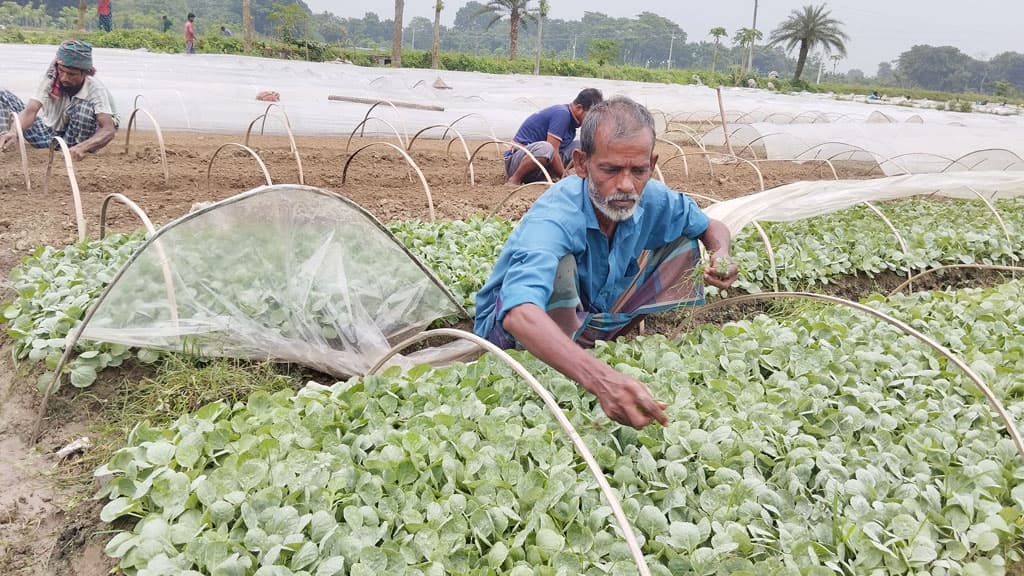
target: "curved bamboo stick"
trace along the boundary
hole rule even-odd
[[[383,123],[389,127],[394,133],[399,143],[402,147],[406,147],[405,141],[394,126],[384,119],[377,117],[369,117],[360,122],[352,131],[346,143],[346,154],[348,153],[351,142],[355,136],[356,131],[365,130],[365,124],[368,120],[373,119]],[[362,137],[362,132],[359,136]]]
[[[221,151],[228,147],[237,147],[247,152],[250,156],[254,158],[262,172],[267,185],[272,185],[272,179],[261,157],[252,149],[242,144],[234,143],[225,143],[216,150],[210,160],[208,165],[206,177],[206,184],[208,191],[210,187],[211,172],[215,161]]]
[[[473,165],[470,161],[470,154],[467,143],[461,133],[450,125],[436,124],[424,128],[415,133],[406,146],[406,150],[411,152],[412,146],[419,136],[432,129],[441,128],[446,128],[445,132],[440,139],[444,140],[448,131],[454,132],[457,138],[462,145],[468,163],[468,172],[470,184],[475,186],[475,170]],[[446,149],[446,155],[450,155],[450,149],[451,145],[456,139],[456,138],[449,140]]]
[[[958,161],[939,154],[911,152],[912,153],[904,153],[889,157],[879,163],[879,168],[881,168],[886,164],[891,163],[895,164],[897,160],[910,157],[920,157],[935,158],[942,161],[948,162],[947,168],[960,162]],[[896,164],[907,173],[913,173],[906,169],[905,165]],[[871,173],[874,169],[862,174],[862,177]],[[945,169],[939,172],[945,172]],[[963,166],[964,168],[968,168],[967,166]]]
[[[759,191],[765,191],[765,184],[763,174],[756,164],[749,160],[728,153],[711,151],[704,151],[700,152],[685,152],[682,156],[696,155],[708,157],[713,156],[717,156],[729,158],[749,165],[754,171],[757,177],[759,186]],[[664,161],[666,164],[670,161],[679,156],[678,154]]]
[[[484,147],[493,143],[504,144],[516,148],[521,149],[534,164],[540,169],[548,184],[552,184],[554,183],[549,173],[546,169],[544,165],[540,163],[538,159],[525,147],[515,142],[499,140],[495,140],[482,143],[474,150],[470,157],[469,162],[471,163],[476,156]]]
[[[1006,271],[1013,273],[1020,272],[1024,272],[1024,267],[1004,265],[972,264],[955,264],[953,265],[945,265],[923,271],[909,278],[890,292],[887,297],[891,297],[900,292],[905,288],[911,285],[912,281],[915,281],[925,276],[933,274],[940,271],[951,269],[970,269],[983,270]]]
[[[448,124],[449,128],[454,127],[454,125],[463,120],[472,117],[478,117],[484,124],[487,128],[492,141],[495,142],[496,151],[500,155],[502,152],[501,146],[495,133],[493,128],[485,116],[476,112],[465,114],[454,120]],[[442,134],[442,140],[446,137],[448,133]]]
[[[908,265],[907,270],[908,282],[911,277],[912,273],[909,264],[909,249],[904,239],[897,229],[888,217],[878,208],[874,204],[869,201],[861,202],[878,216],[887,226],[897,239],[900,246],[901,250],[907,259]]]
[[[669,145],[675,148],[679,153],[673,156],[669,160],[680,156],[683,158],[684,168],[684,176],[688,179],[690,174],[688,162],[686,158],[685,151],[677,144],[664,138],[656,137],[655,142]],[[709,170],[710,168],[710,160],[708,160],[709,164]],[[704,147],[700,148],[704,151]],[[667,165],[668,160],[665,161]]]
[[[490,218],[496,216],[498,212],[502,209],[509,200],[520,191],[526,188],[539,185],[550,186],[549,182],[532,182],[530,183],[523,184],[515,188],[506,195],[487,216]]]
[[[249,146],[249,140],[251,132],[256,122],[262,120],[260,135],[264,134],[265,125],[267,116],[273,107],[277,107],[283,118],[283,122],[289,141],[290,147],[290,151],[297,164],[299,184],[304,186],[304,171],[299,151],[290,124],[290,120],[284,108],[275,103],[270,103],[263,114],[255,118],[248,126],[244,142],[244,146]]]
[[[398,108],[393,102],[387,99],[380,99],[369,108],[364,116],[363,122],[369,119],[371,114],[376,107],[382,104],[386,104],[391,107],[397,117],[402,124],[403,132],[406,136],[404,141],[399,137],[400,143],[408,140],[408,130],[406,126],[405,121]],[[360,137],[365,136],[364,132],[360,132]]]
[[[22,169],[25,179],[27,191],[31,192],[31,184],[28,158],[24,134],[18,113],[12,112],[11,115],[13,124],[17,132]]]
[[[107,212],[109,203],[114,199],[124,205],[139,218],[147,232],[147,236],[155,235],[156,229],[146,213],[133,201],[125,195],[118,193],[112,193],[105,197],[101,206],[99,239],[101,240],[105,237]]]
[[[1008,244],[1012,247],[1013,241],[1006,225],[1000,214],[990,200],[983,195],[978,190],[968,185],[965,187],[977,196],[987,207],[992,214],[993,214],[1002,230]]]
[[[1012,151],[1004,148],[990,148],[970,152],[959,157],[951,162],[950,165],[940,171],[945,172],[955,164],[959,164],[968,157],[977,154],[985,152],[1005,152],[1017,159],[1012,163],[1024,162],[1024,158],[1021,158],[1019,155]],[[977,166],[979,164],[974,164],[972,168]]]
[[[693,310],[697,312],[703,312],[747,301],[766,299],[797,298],[822,301],[845,306],[868,314],[875,317],[922,342],[946,358],[960,369],[984,394],[1004,424],[1023,462],[1024,460],[1024,444],[1012,419],[992,391],[975,372],[959,357],[936,341],[905,323],[887,314],[860,303],[829,295],[800,292],[778,292],[743,295],[724,299]]]
[[[407,162],[416,172],[424,188],[428,204],[430,221],[432,222],[436,220],[434,205],[430,188],[424,175],[421,170],[415,162],[404,149],[389,142],[375,142],[363,146],[359,148],[349,156],[343,168],[342,179],[342,187],[345,183],[347,178],[347,173],[349,166],[352,161],[361,151],[374,146],[383,145],[388,146],[398,151]]]
[[[137,113],[141,112],[147,116],[153,125],[156,133],[159,147],[161,160],[165,181],[165,185],[169,183],[169,171],[166,153],[166,147],[161,128],[153,115],[149,113],[146,109],[135,107],[130,116],[127,128],[124,154],[127,155],[130,150],[130,141],[132,128],[135,123]]]
[[[832,173],[834,180],[840,180],[838,173],[833,162],[827,159],[819,159],[795,160],[773,159],[757,159],[755,154],[755,159],[750,161],[755,164],[766,163],[774,163],[784,162],[793,163],[820,163],[829,167]]]
[[[125,195],[118,193],[113,193],[105,197],[101,207],[99,238],[102,240],[105,236],[106,221],[108,206],[111,200],[115,200],[126,206],[141,220],[147,232],[147,237],[152,237],[156,234],[156,230],[148,216],[137,204]],[[158,256],[161,265],[161,269],[168,301],[169,310],[172,322],[177,324],[178,320],[177,306],[172,274],[170,268],[169,260],[160,240],[156,239],[153,244]]]
[[[53,167],[54,153],[57,147],[61,149],[69,179],[72,192],[78,230],[79,241],[84,241],[86,238],[86,222],[82,206],[81,196],[74,170],[73,162],[66,142],[62,137],[56,136],[51,139],[49,146],[49,157],[43,185],[43,195],[48,197],[48,186]]]
[[[373,375],[392,357],[406,347],[434,336],[447,336],[464,339],[476,344],[499,359],[526,381],[552,413],[560,427],[569,437],[577,451],[584,460],[613,512],[614,516],[641,575],[650,576],[650,571],[636,537],[616,495],[601,470],[599,465],[576,430],[560,408],[552,395],[529,371],[506,352],[488,341],[474,334],[456,329],[440,328],[423,332],[396,345],[368,371],[368,375]]]

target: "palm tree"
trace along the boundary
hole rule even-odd
[[[431,68],[436,69],[439,67],[439,40],[440,18],[441,11],[444,6],[442,0],[436,0],[434,8],[435,8],[435,16],[433,24],[433,31],[431,55]]]
[[[716,27],[709,30],[709,35],[714,37],[713,61],[711,70],[714,74],[717,64],[717,55],[721,37],[727,36],[727,30],[723,27]]]
[[[489,13],[493,14],[493,18],[487,25],[488,29],[507,15],[510,23],[510,59],[515,60],[518,55],[518,36],[519,26],[522,20],[532,21],[537,19],[529,10],[530,0],[489,0],[476,15],[481,15]]]
[[[734,37],[733,42],[742,48],[746,48],[750,47],[758,40],[763,39],[763,33],[759,30],[752,28],[741,28],[736,33]],[[742,54],[741,56],[741,65],[744,64]],[[752,62],[750,62],[751,66],[752,68]]]
[[[772,32],[770,46],[784,44],[787,52],[799,45],[799,51],[794,79],[799,82],[810,50],[820,45],[828,52],[846,56],[845,41],[850,38],[841,28],[842,22],[831,17],[831,11],[827,9],[827,3],[819,6],[806,5],[802,10],[793,10],[788,19]]]
[[[403,26],[404,0],[395,0],[395,15],[392,38],[392,50],[391,63],[392,67],[401,68],[402,30],[403,32]]]
[[[534,68],[534,75],[540,75],[540,67],[543,48],[542,35],[543,21],[548,16],[549,6],[548,0],[539,0],[539,7],[537,13],[537,22],[538,26],[537,33],[537,50]]]

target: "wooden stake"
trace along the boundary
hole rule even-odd
[[[445,108],[439,105],[423,104],[411,102],[393,101],[388,101],[395,106],[414,109],[443,112]],[[379,99],[371,98],[354,97],[341,95],[329,95],[328,100],[333,101],[350,102],[354,103],[369,104],[374,105],[383,101]]]
[[[721,91],[721,87],[720,86],[716,88],[722,126],[725,142],[729,151],[730,155],[736,156],[735,155],[729,136]]]

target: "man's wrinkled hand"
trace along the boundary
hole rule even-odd
[[[664,411],[666,405],[655,400],[645,385],[634,379],[615,371],[610,379],[603,384],[602,390],[595,392],[603,410],[609,418],[621,424],[637,428],[642,428],[656,421],[662,425],[668,425],[668,418]]]
[[[83,150],[77,146],[76,146],[69,149],[70,157],[76,162],[83,160],[86,156],[87,152]]]
[[[709,262],[704,274],[704,278],[707,283],[720,289],[725,289],[731,286],[738,276],[738,267],[728,254],[711,253],[709,256]]]

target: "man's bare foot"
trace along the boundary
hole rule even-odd
[[[510,179],[506,181],[505,185],[508,186],[520,186],[521,182],[511,179]]]

